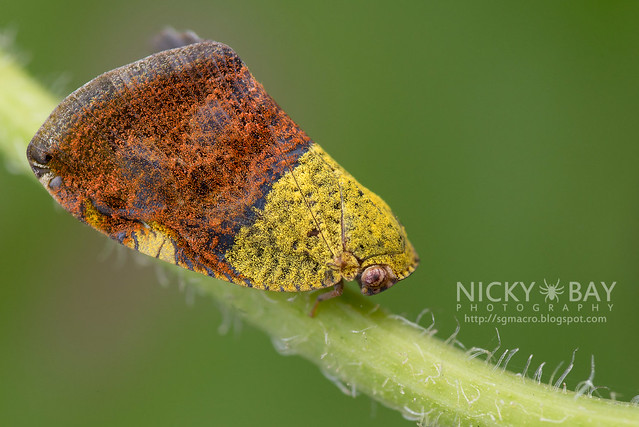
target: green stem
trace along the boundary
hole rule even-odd
[[[42,88],[40,84],[27,76],[22,68],[17,64],[12,55],[2,50],[2,41],[0,38],[0,148],[12,171],[17,171],[31,174],[30,169],[26,161],[25,153],[26,145],[43,122],[57,104],[55,97],[50,93]]]
[[[472,425],[512,424],[517,425],[562,422],[567,425],[638,425],[639,409],[630,404],[611,401],[554,389],[469,356],[450,344],[434,338],[425,330],[381,308],[359,294],[345,291],[344,296],[321,304],[316,319],[307,316],[317,294],[287,294],[271,293],[234,286],[187,272],[189,279],[198,290],[239,313],[252,324],[268,333],[278,350],[287,354],[298,354],[315,364],[348,393],[363,393],[384,404],[400,411],[407,417],[432,423]],[[26,75],[10,55],[0,52],[0,150],[17,170],[28,172],[24,152],[28,141],[55,105],[54,97]]]

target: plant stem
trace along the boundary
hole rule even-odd
[[[23,172],[31,174],[25,155],[26,145],[43,122],[57,104],[55,97],[47,91],[37,82],[27,76],[22,68],[17,64],[12,55],[2,50],[2,41],[0,38],[0,145],[8,166],[12,172]]]
[[[277,350],[284,354],[297,354],[312,362],[348,394],[363,393],[378,401],[403,413],[406,417],[428,423],[475,425],[509,424],[513,425],[538,424],[563,422],[568,425],[637,425],[639,421],[639,408],[632,405],[558,390],[504,370],[504,366],[496,366],[470,357],[452,345],[432,337],[426,330],[386,311],[357,293],[346,291],[342,297],[322,303],[315,318],[307,316],[318,293],[281,294],[243,288],[187,272],[188,281],[200,292],[212,297],[224,306],[232,309],[271,337]],[[11,57],[0,50],[0,151],[15,169],[30,174],[24,153],[28,141],[55,105],[54,97],[31,79]]]

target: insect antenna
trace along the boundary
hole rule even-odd
[[[359,260],[360,262],[361,263],[369,259],[374,257],[383,255],[387,255],[391,256],[392,255],[396,255],[404,253],[405,249],[405,242],[402,242],[402,249],[399,250],[394,252],[385,252],[377,253],[367,256],[366,257]]]
[[[337,177],[338,186],[339,190],[341,207],[340,205],[340,222],[341,234],[342,252],[346,252],[346,238],[345,234],[344,215],[344,201],[342,189],[341,181],[339,177]]]
[[[398,250],[393,252],[385,252],[377,253],[367,256],[359,261],[362,263],[367,260],[374,257],[384,255],[390,255],[388,256],[394,255],[398,255],[404,253],[406,249],[406,241],[402,238],[401,245],[401,249]]]
[[[311,208],[310,204],[307,199],[289,163],[286,159],[279,144],[275,144],[280,155],[281,156],[281,160],[285,162],[286,166],[294,181],[296,186],[300,192],[305,205],[311,216],[316,226],[320,236],[321,236],[332,255],[335,259],[335,254],[332,249],[326,238],[324,233],[321,228],[319,222],[316,217]],[[273,138],[276,138],[271,125],[269,125],[269,130]]]

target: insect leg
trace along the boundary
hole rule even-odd
[[[160,32],[154,39],[153,42],[154,47],[158,52],[170,49],[182,47],[191,44],[197,43],[202,41],[193,31],[187,31],[181,32],[169,27]]]
[[[343,279],[336,283],[331,291],[324,293],[318,296],[312,309],[308,316],[314,317],[316,313],[317,308],[320,302],[337,297],[342,295],[344,287]]]

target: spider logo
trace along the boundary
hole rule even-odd
[[[545,303],[550,299],[550,301],[556,300],[558,303],[559,299],[559,295],[563,294],[564,287],[559,285],[560,279],[558,279],[556,284],[548,284],[545,278],[544,280],[545,286],[540,286],[540,293],[545,296]]]

